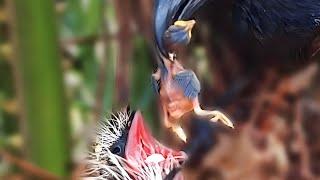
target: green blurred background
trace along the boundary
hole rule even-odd
[[[130,5],[126,2],[95,0],[80,0],[56,1],[52,0],[26,1],[9,1],[0,0],[0,7],[0,108],[0,145],[4,159],[14,158],[8,161],[0,161],[0,177],[13,178],[15,174],[20,175],[25,173],[15,158],[21,158],[31,166],[30,175],[34,173],[32,167],[37,172],[39,167],[59,176],[69,176],[81,148],[79,144],[83,141],[83,135],[87,125],[108,115],[114,109],[118,110],[130,104],[134,108],[138,108],[143,111],[155,133],[159,129],[156,122],[157,112],[154,95],[150,83],[150,74],[153,70],[150,50],[151,36],[151,2],[149,2],[149,12],[138,12],[135,16],[143,16],[148,13],[144,19],[148,23],[144,32],[138,32],[135,28],[135,21],[138,17],[126,16],[124,8]]]
[[[169,144],[176,144],[160,127],[157,99],[150,83],[150,76],[155,68],[155,58],[151,47],[154,45],[152,24],[153,0],[0,0],[0,179],[22,179],[29,177],[51,178],[76,176],[78,167],[85,148],[86,134],[91,125],[95,122],[128,105],[135,109],[140,109],[156,137],[164,139]],[[229,144],[220,146],[224,158],[220,161],[210,156],[206,166],[199,165],[199,170],[188,175],[194,179],[202,179],[207,176],[218,177],[224,173],[231,177],[261,179],[293,177],[310,179],[320,177],[320,77],[317,64],[306,66],[290,60],[285,69],[276,62],[288,62],[268,52],[264,53],[256,47],[261,47],[249,40],[242,44],[232,37],[231,12],[232,0],[210,2],[196,14],[197,23],[191,44],[180,56],[185,66],[194,70],[201,81],[202,88],[200,100],[205,107],[217,107],[229,113],[236,125],[235,134],[227,136]],[[320,46],[319,37],[315,43]],[[319,55],[315,55],[313,59],[319,59]],[[247,168],[242,165],[247,162]],[[207,175],[202,178],[201,174]]]

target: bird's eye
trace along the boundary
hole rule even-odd
[[[122,147],[118,145],[114,147],[111,149],[111,151],[112,153],[117,155],[121,155],[123,150],[122,151]]]

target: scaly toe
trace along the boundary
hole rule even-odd
[[[213,111],[213,113],[215,116],[215,117],[211,119],[211,121],[216,122],[219,120],[224,124],[229,127],[232,128],[234,128],[234,126],[231,120],[228,118],[222,113],[218,111]]]

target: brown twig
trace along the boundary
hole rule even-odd
[[[249,118],[248,125],[249,126],[253,127],[255,123],[256,123],[260,113],[262,112],[263,106],[266,103],[264,102],[270,101],[270,96],[272,96],[270,92],[268,91],[267,90],[274,80],[274,75],[271,71],[267,73],[267,79],[266,79],[263,81],[262,81],[261,85],[258,90],[259,93],[258,93],[254,99],[253,110],[252,108],[251,114]]]
[[[154,39],[153,38],[152,18],[152,13],[153,2],[148,0],[137,0],[136,3],[134,3],[132,4],[133,8],[137,10],[136,13],[133,14],[134,20],[137,23],[139,30],[144,36],[150,45],[152,45]]]
[[[38,167],[33,164],[22,159],[14,156],[7,152],[3,150],[0,151],[0,156],[5,160],[10,163],[15,165],[21,169],[26,173],[32,176],[34,176],[38,177],[42,179],[59,179],[57,176],[43,169]]]
[[[117,97],[117,101],[122,106],[128,102],[129,98],[129,80],[127,74],[129,74],[129,65],[128,61],[132,53],[133,48],[132,39],[132,30],[131,26],[132,20],[131,16],[132,16],[130,5],[130,0],[116,0],[112,2],[114,2],[116,13],[117,20],[119,28],[119,34],[118,38],[119,46],[119,56],[117,60],[116,73],[116,81]]]
[[[296,134],[296,146],[298,146],[300,151],[301,159],[300,166],[301,164],[301,170],[302,176],[308,179],[315,179],[312,177],[314,177],[311,171],[310,164],[310,160],[309,149],[306,142],[306,138],[303,129],[303,120],[302,105],[301,100],[297,100],[296,104],[295,105],[295,119],[293,125],[293,130]]]
[[[104,38],[104,36],[101,36],[103,37],[99,37],[103,40],[104,49],[103,56],[101,57],[102,62],[100,66],[99,67],[98,74],[98,78],[96,92],[96,96],[94,108],[94,112],[93,112],[95,120],[98,121],[100,118],[101,113],[103,110],[103,98],[105,94],[106,80],[107,70],[108,64],[109,62],[106,53],[107,48],[108,50],[109,44],[109,38]],[[105,25],[104,23],[103,30],[103,34],[109,35]],[[107,22],[106,21],[104,18],[103,23]]]

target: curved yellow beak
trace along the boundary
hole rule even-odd
[[[188,33],[190,39],[191,37],[191,33],[192,29],[194,26],[196,22],[195,20],[189,20],[187,21],[179,20],[175,22],[174,25],[176,26],[183,27]]]

